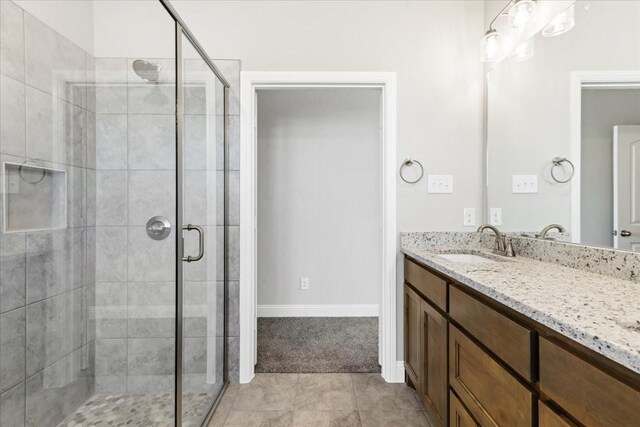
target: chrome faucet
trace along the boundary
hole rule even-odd
[[[511,241],[507,241],[500,231],[495,227],[489,224],[485,224],[480,226],[477,230],[477,232],[482,233],[486,228],[494,232],[496,240],[494,250],[493,248],[493,253],[504,256],[510,257],[514,257],[515,253],[512,246]]]
[[[558,224],[551,224],[547,226],[543,228],[543,229],[540,233],[536,235],[536,237],[542,239],[546,239],[547,237],[546,236],[550,230],[556,229],[558,232],[563,233],[566,231],[564,227]]]

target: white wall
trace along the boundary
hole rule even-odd
[[[154,58],[175,58],[175,28],[174,21],[158,0],[96,0],[94,8],[95,16],[95,56],[102,57],[116,57],[135,58],[139,57]]]
[[[342,1],[287,2],[275,1],[248,2],[238,1],[207,2],[179,0],[172,3],[210,54],[218,58],[240,58],[243,70],[260,71],[394,71],[398,73],[398,165],[405,156],[412,156],[422,161],[428,174],[454,174],[455,193],[450,196],[426,194],[426,179],[412,187],[398,185],[398,230],[461,230],[463,207],[481,206],[482,110],[482,66],[478,60],[478,46],[483,24],[483,2],[451,1],[407,2],[384,1],[366,2]]]
[[[584,172],[581,177],[581,238],[583,243],[594,245],[613,246],[613,125],[640,125],[640,90],[635,89],[619,90],[613,90],[591,89],[582,91],[582,128],[581,132],[582,144],[581,164]]]
[[[378,304],[381,286],[381,271],[378,260],[381,256],[380,222],[381,218],[381,149],[380,126],[381,91],[377,89],[285,89],[258,91],[258,177],[258,305],[333,304]],[[310,290],[300,291],[300,277],[310,278]]]
[[[89,53],[94,53],[94,0],[89,0],[78,1],[76,0],[58,0],[54,1],[32,0],[13,0],[16,4],[65,37]]]
[[[398,79],[397,167],[405,157],[414,157],[423,163],[426,174],[452,174],[454,178],[454,195],[427,194],[427,178],[413,186],[397,183],[397,231],[424,230],[463,230],[463,208],[474,207],[480,214],[483,197],[482,175],[483,167],[483,66],[479,61],[479,41],[483,34],[484,6],[481,1],[430,1],[426,2],[392,1],[304,1],[300,2],[268,1],[253,2],[235,1],[206,2],[174,0],[173,4],[211,56],[218,58],[240,58],[243,70],[260,71],[395,71]],[[397,295],[398,302],[397,323],[398,355],[402,359],[402,257],[398,252]]]
[[[552,158],[557,156],[571,158],[570,137],[570,75],[574,71],[619,70],[640,70],[640,1],[578,1],[575,8],[576,26],[568,33],[552,38],[537,37],[534,58],[524,62],[505,61],[488,74],[488,193],[489,207],[501,207],[503,211],[503,228],[508,231],[538,230],[550,223],[560,223],[570,230],[571,214],[571,184],[556,184],[548,175]],[[539,178],[539,194],[511,194],[511,178],[512,174],[537,174]]]
[[[173,20],[158,0],[13,0],[16,4],[82,48],[97,57],[127,57],[170,58],[175,56],[175,29]]]

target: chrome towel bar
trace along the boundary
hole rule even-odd
[[[552,159],[552,163],[550,171],[551,176],[553,180],[559,183],[566,183],[570,181],[573,177],[575,173],[575,166],[571,161],[566,158],[562,157],[555,157]],[[567,162],[571,167],[571,172],[569,175],[569,177],[564,180],[558,179],[555,175],[553,170],[557,167],[562,167],[562,163]]]
[[[401,165],[399,173],[402,180],[407,183],[410,184],[414,184],[420,181],[423,177],[424,173],[424,169],[422,165],[419,161],[410,158],[406,158],[402,165]],[[407,180],[403,175],[403,170],[405,167],[409,167],[413,166],[414,163],[418,165],[420,168],[420,174],[418,178],[414,180]]]

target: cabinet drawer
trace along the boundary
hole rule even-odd
[[[533,382],[532,363],[532,338],[534,333],[460,290],[451,285],[449,300],[450,316],[479,341],[489,348],[496,355],[528,381]]]
[[[450,391],[450,406],[449,427],[479,427],[479,426],[454,393]]]
[[[543,402],[539,402],[538,412],[539,422],[539,427],[577,427],[574,423],[560,416],[547,405]]]
[[[640,392],[617,380],[583,360],[545,339],[540,338],[540,385],[541,391],[581,423],[590,426],[640,426]]]
[[[449,381],[451,386],[476,420],[483,426],[531,426],[533,418],[533,394],[513,376],[506,371],[503,367],[458,329],[450,324],[449,333],[450,358],[449,367]]]
[[[404,267],[404,273],[405,281],[409,282],[409,283],[441,309],[446,311],[447,307],[447,285],[445,281],[436,276],[417,264],[405,258]]]

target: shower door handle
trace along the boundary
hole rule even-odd
[[[183,257],[183,261],[188,262],[192,262],[200,260],[203,257],[205,244],[204,243],[204,232],[201,227],[196,225],[189,224],[185,226],[184,225],[183,230],[190,231],[194,230],[198,232],[199,250],[197,256],[189,256]]]

